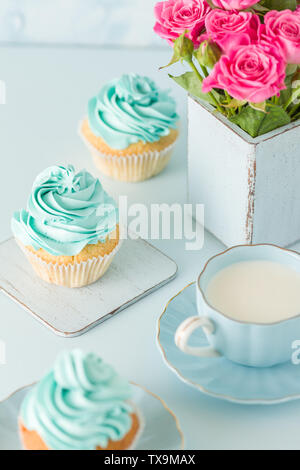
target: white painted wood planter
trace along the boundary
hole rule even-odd
[[[220,114],[215,112],[212,107],[189,97],[189,142],[188,161],[189,201],[194,204],[205,204],[205,227],[227,246],[239,244],[272,243],[286,247],[300,239],[300,122],[294,123],[254,139]]]

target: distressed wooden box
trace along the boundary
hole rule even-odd
[[[189,202],[205,205],[205,227],[227,246],[242,244],[271,243],[287,247],[300,239],[300,122],[294,123],[254,139],[238,127],[232,124],[224,117],[214,111],[212,107],[189,97],[188,107],[189,125],[188,176]]]

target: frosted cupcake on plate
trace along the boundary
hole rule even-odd
[[[176,103],[167,91],[161,91],[152,79],[134,74],[130,74],[114,80],[107,84],[100,90],[99,94],[91,99],[88,104],[88,116],[80,125],[80,134],[93,155],[96,166],[104,174],[121,181],[134,182],[142,181],[159,173],[165,168],[171,158],[171,154],[178,136],[178,116],[176,112]]]
[[[141,418],[139,412],[131,401],[132,393],[130,384],[116,373],[113,368],[103,362],[100,358],[93,354],[86,354],[79,350],[62,353],[56,361],[53,368],[27,395],[22,404],[19,419],[20,436],[25,450],[123,450],[132,448],[136,442],[142,430]]]
[[[115,202],[104,190],[99,180],[94,178],[91,174],[84,170],[76,174],[73,166],[54,166],[47,169],[38,176],[34,183],[27,205],[27,209],[15,213],[12,219],[12,231],[17,241],[38,275],[47,282],[68,287],[80,287],[93,283],[105,274],[120,246],[118,218],[118,209]]]

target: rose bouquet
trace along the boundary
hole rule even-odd
[[[180,61],[188,64],[190,70],[180,76],[169,75],[176,82],[197,98],[207,101],[218,111],[253,137],[261,135],[300,119],[300,11],[299,0],[201,0],[166,0],[156,4],[155,9],[156,24],[153,30],[173,47],[173,57],[168,67]]]

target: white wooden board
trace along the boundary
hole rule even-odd
[[[38,320],[59,336],[68,337],[79,336],[152,292],[173,279],[176,275],[177,269],[176,263],[148,243],[141,239],[125,241],[105,276],[93,285],[79,289],[70,289],[48,284],[38,278],[13,238],[0,245],[0,289],[18,303]]]

